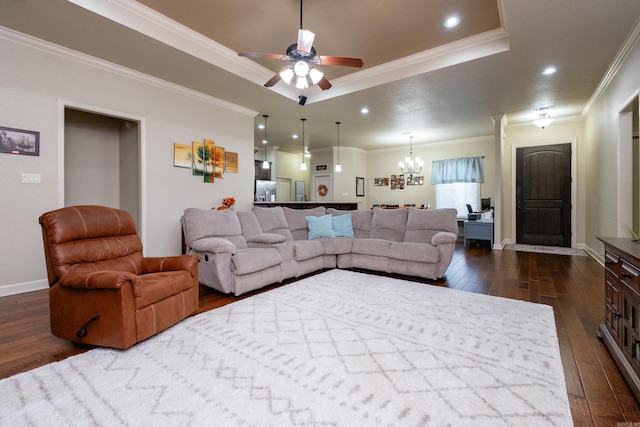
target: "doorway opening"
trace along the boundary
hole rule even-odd
[[[574,213],[572,208],[574,195],[572,172],[573,168],[572,151],[572,143],[523,147],[516,148],[515,153],[515,231],[516,243],[549,246],[572,247],[573,243]]]
[[[61,201],[63,206],[82,205],[90,204],[107,206],[125,210],[132,215],[139,233],[142,237],[141,147],[141,124],[139,120],[122,118],[114,115],[91,111],[87,109],[64,106],[64,131],[61,161],[62,181]]]
[[[633,229],[636,233],[640,233],[640,174],[639,119],[639,97],[636,92],[619,112],[618,159],[618,186],[617,190],[618,210],[617,226],[619,237],[629,237],[628,227]]]

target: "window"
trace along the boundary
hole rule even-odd
[[[468,211],[465,204],[470,204],[474,212],[480,211],[480,190],[479,183],[475,182],[474,183],[456,182],[454,183],[436,184],[436,208],[454,208],[458,210],[457,217],[466,219]]]

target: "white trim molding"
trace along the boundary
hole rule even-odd
[[[41,280],[11,284],[0,286],[0,297],[3,297],[20,294],[33,291],[44,290],[49,288],[47,280]]]

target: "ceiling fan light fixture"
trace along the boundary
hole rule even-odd
[[[309,87],[306,77],[298,77],[296,83],[296,88],[302,90],[303,90]]]
[[[311,80],[313,84],[318,84],[323,77],[323,73],[320,71],[312,67],[309,72],[309,77]]]
[[[297,61],[294,65],[294,70],[295,74],[299,77],[305,77],[309,74],[310,68],[309,64],[307,62],[300,60],[302,61]]]
[[[297,45],[296,50],[310,54],[313,43],[315,36],[313,32],[307,30],[299,29],[298,32],[298,41]]]
[[[280,76],[282,79],[286,84],[290,84],[293,78],[294,74],[294,72],[291,67],[286,68],[280,72]]]

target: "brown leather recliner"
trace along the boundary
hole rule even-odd
[[[125,349],[173,325],[194,313],[199,306],[198,287],[198,257],[194,255],[163,257],[143,257],[143,248],[132,217],[127,211],[101,206],[71,206],[45,213],[38,218],[42,228],[49,286],[51,332],[58,337],[72,342]]]

